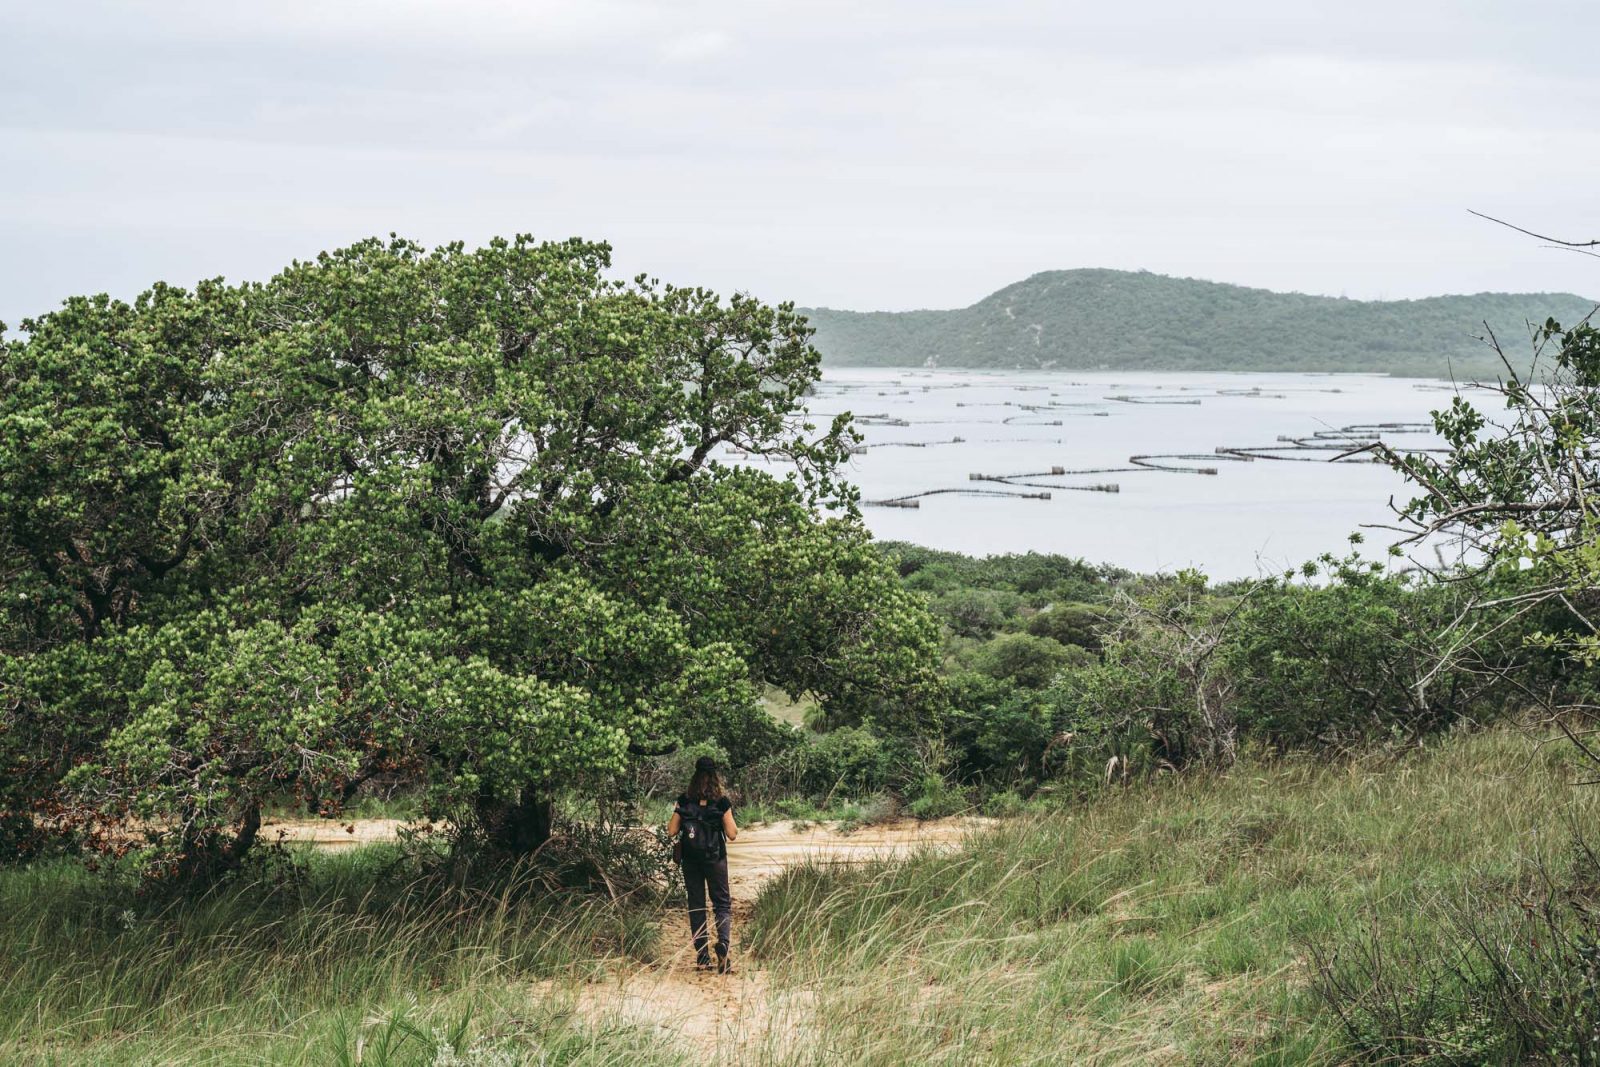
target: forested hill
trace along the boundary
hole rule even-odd
[[[1041,273],[1009,286],[965,309],[878,312],[802,309],[817,329],[815,342],[829,365],[921,366],[932,357],[941,367],[1184,370],[1372,371],[1416,376],[1493,375],[1500,364],[1480,339],[1486,320],[1520,367],[1530,354],[1527,321],[1574,323],[1594,309],[1595,301],[1564,293],[1454,295],[1402,301],[1365,301],[1273,291],[1141,272],[1081,269]]]

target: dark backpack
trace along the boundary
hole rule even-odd
[[[700,861],[721,860],[725,854],[725,841],[721,811],[714,805],[701,805],[695,802],[679,805],[680,827],[680,840],[684,858]]]

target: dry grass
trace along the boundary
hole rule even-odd
[[[766,1064],[1329,1063],[1343,1059],[1342,1038],[1308,992],[1309,951],[1359,928],[1404,932],[1428,921],[1426,903],[1474,887],[1518,887],[1534,854],[1557,860],[1571,820],[1595,825],[1600,791],[1574,789],[1568,752],[1509,730],[1443,740],[1425,751],[1336,765],[1307,761],[1242,768],[1229,775],[1169,779],[1058,812],[982,825],[957,850],[841,867],[801,861],[767,884],[743,928],[748,972],[731,1005],[705,1004],[716,1031],[739,1034],[721,1062]],[[304,885],[243,887],[158,907],[138,902],[67,863],[0,872],[0,1063],[349,1063],[378,1064],[658,1064],[703,1061],[716,1043],[712,1030],[659,1026],[659,1011],[592,1010],[598,991],[625,973],[660,974],[660,912],[554,899],[513,886],[477,895],[383,875],[397,854],[377,844],[317,858]],[[672,912],[665,936],[676,947],[682,918]]]
[[[1201,778],[1174,779],[1067,812],[1016,820],[973,837],[960,852],[865,869],[796,868],[774,883],[759,902],[753,925],[753,948],[774,967],[774,987],[816,990],[814,1033],[827,1035],[826,1046],[774,1062],[947,1063],[1313,1063],[1340,1061],[1343,1041],[1308,992],[1307,950],[1371,925],[1398,930],[1425,919],[1424,901],[1460,893],[1469,885],[1512,885],[1529,877],[1527,863],[1540,849],[1559,854],[1571,819],[1592,824],[1600,811],[1600,792],[1573,789],[1569,752],[1505,731],[1449,740],[1424,753],[1332,767],[1309,761]]]

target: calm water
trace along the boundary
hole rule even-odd
[[[1216,448],[1276,446],[1280,435],[1302,438],[1363,424],[1428,422],[1429,411],[1447,405],[1451,395],[1440,383],[1362,375],[1030,373],[842,369],[829,371],[809,408],[817,417],[843,411],[906,421],[909,425],[863,424],[868,451],[853,458],[850,470],[866,501],[941,489],[987,489],[1008,492],[1052,492],[1049,500],[950,494],[922,497],[916,509],[866,507],[863,514],[877,536],[977,554],[1034,550],[1066,553],[1147,572],[1194,566],[1219,579],[1280,571],[1328,551],[1343,554],[1349,533],[1366,523],[1391,523],[1390,496],[1402,502],[1414,495],[1402,479],[1382,464],[1325,462],[1335,452],[1293,453],[1317,460],[1229,462],[1215,455]],[[1048,490],[969,481],[970,473],[1010,475],[1064,468],[1125,467],[1133,454],[1190,453],[1210,458],[1158,462],[1216,468],[1216,475],[1142,471],[1027,479],[1061,486],[1116,483],[1119,493]],[[1393,445],[1410,447],[1437,445],[1430,433],[1384,433]],[[1396,535],[1367,529],[1368,554],[1376,556]]]

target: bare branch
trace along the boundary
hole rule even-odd
[[[1574,242],[1551,237],[1531,231],[1501,219],[1473,210],[1469,209],[1469,213],[1481,218],[1554,245],[1566,248],[1583,248],[1600,247],[1600,240],[1594,240],[1583,242]]]

